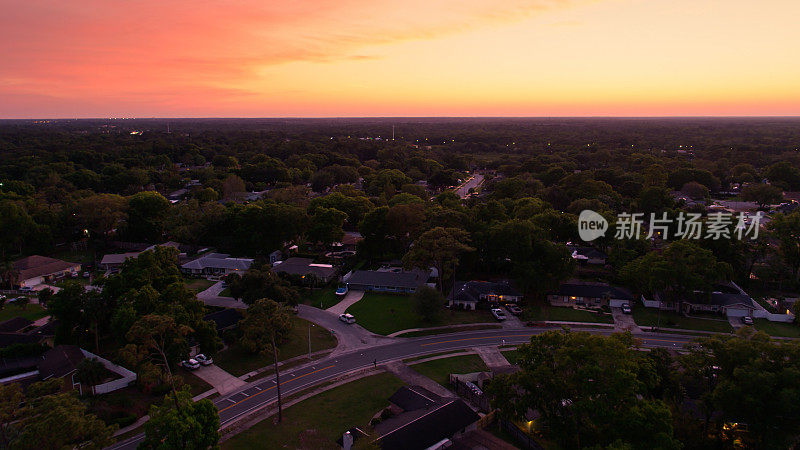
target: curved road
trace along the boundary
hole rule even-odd
[[[488,345],[519,344],[528,342],[531,336],[561,327],[543,327],[462,332],[415,338],[399,338],[390,343],[374,345],[369,347],[331,355],[299,368],[291,369],[281,373],[281,387],[283,396],[326,382],[351,372],[388,362],[428,354]],[[276,400],[275,379],[271,377],[258,380],[247,384],[238,390],[214,401],[219,411],[221,428]],[[641,340],[641,346],[645,348],[680,348],[696,337],[687,335],[667,334],[656,333],[635,336]],[[108,448],[115,449],[134,449],[145,436],[142,434],[116,444]],[[613,333],[611,329],[584,328],[578,330],[607,335]]]

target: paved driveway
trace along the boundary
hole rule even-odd
[[[630,331],[633,333],[641,333],[642,331],[639,327],[635,322],[632,314],[623,314],[621,307],[612,307],[611,309],[614,322],[614,329],[617,331]]]
[[[205,381],[216,389],[220,395],[224,395],[228,393],[236,390],[246,384],[246,382],[241,380],[217,366],[212,364],[208,366],[203,366],[191,372]]]
[[[326,311],[336,315],[337,317],[342,314],[353,304],[359,301],[364,296],[364,292],[360,291],[350,290],[340,302],[330,308],[326,309]]]
[[[197,294],[197,298],[208,305],[227,308],[247,309],[247,305],[242,302],[231,297],[227,297],[219,296],[219,293],[224,290],[223,282],[219,281],[205,290]]]

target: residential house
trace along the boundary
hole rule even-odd
[[[85,360],[85,355],[79,347],[74,345],[60,345],[49,350],[43,355],[41,360],[37,366],[38,374],[41,381],[57,378],[62,379],[64,383],[62,390],[68,391],[80,388],[80,382],[76,380],[74,376],[81,361]]]
[[[522,294],[518,291],[507,281],[499,282],[477,281],[466,281],[468,282],[457,283],[448,297],[448,302],[450,306],[458,306],[465,309],[474,310],[481,304],[485,304],[492,305],[500,303],[517,303],[523,299]]]
[[[234,273],[244,273],[249,269],[254,260],[247,258],[231,258],[229,254],[210,253],[188,262],[181,265],[181,271],[185,274],[197,277],[208,276],[222,276]]]
[[[406,271],[398,268],[391,268],[374,271],[368,270],[359,270],[352,273],[347,279],[343,279],[346,283],[349,289],[364,291],[391,292],[402,293],[413,293],[427,282],[428,278],[428,273],[421,270]]]
[[[118,271],[122,264],[129,258],[136,259],[141,252],[126,252],[128,253],[112,254],[107,254],[103,256],[99,265],[100,269],[105,271],[110,272]]]
[[[656,292],[653,296],[653,300],[642,299],[645,306],[689,314],[697,312],[707,312],[724,314],[729,317],[735,317],[752,316],[754,311],[762,309],[749,295],[735,284],[731,282],[716,284],[710,293],[697,291],[680,301],[670,298],[662,292]]]
[[[606,265],[607,255],[603,252],[592,247],[584,246],[586,247],[574,246],[569,245],[568,248],[571,253],[571,257],[580,264],[601,265]]]
[[[62,278],[76,274],[81,272],[81,264],[61,260],[37,255],[32,255],[13,262],[15,280],[12,284],[19,287],[34,287],[38,285],[49,283]]]
[[[396,414],[374,425],[374,435],[369,438],[376,441],[383,450],[420,450],[432,448],[441,448],[452,440],[475,428],[480,416],[461,399],[443,398],[419,386],[410,386],[401,388],[390,397],[390,410]]]
[[[232,308],[229,308],[211,313],[204,316],[204,320],[214,322],[218,333],[222,332],[222,331],[236,327],[243,316],[238,310]]]
[[[318,280],[324,283],[328,283],[335,278],[337,271],[331,264],[320,264],[314,263],[312,258],[291,257],[283,261],[276,261],[273,265],[272,271],[276,273],[285,273],[291,275],[303,276],[312,275]]]
[[[624,303],[629,303],[633,300],[633,296],[631,292],[624,288],[612,286],[605,283],[591,282],[585,282],[573,280],[568,282],[561,284],[558,290],[547,295],[548,302],[554,306],[582,306],[599,308],[603,306],[619,307]]]
[[[356,251],[358,242],[363,241],[363,236],[357,232],[351,232],[347,231],[344,235],[340,242],[334,243],[332,247],[334,251]]]

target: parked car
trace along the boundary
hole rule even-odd
[[[632,314],[632,310],[629,303],[623,303],[621,306],[622,312],[625,314]]]
[[[348,292],[348,287],[346,286],[341,286],[336,289],[335,294],[338,296],[343,296],[347,294]]]
[[[86,271],[84,271],[82,275],[83,278],[90,278],[90,272]]]
[[[70,278],[75,279],[79,277],[81,275],[77,272],[71,272],[70,274]]]
[[[350,314],[346,313],[345,314],[341,314],[339,317],[340,320],[348,324],[351,324],[356,322],[356,320],[354,316]]]
[[[518,306],[514,304],[508,304],[504,307],[513,315],[518,315],[522,313],[522,309]]]
[[[492,314],[497,320],[502,321],[506,319],[507,317],[503,311],[501,311],[503,310],[498,308],[494,308],[490,310]]]
[[[200,363],[201,365],[206,366],[213,364],[213,358],[207,356],[203,354],[196,354],[193,359]]]
[[[751,327],[754,323],[753,318],[749,316],[745,316],[741,318],[742,323],[746,325],[751,325]]]
[[[34,290],[31,287],[27,286],[24,286],[20,287],[19,291],[24,292],[31,292]]]
[[[199,368],[201,364],[196,360],[194,359],[191,359],[187,360],[181,361],[180,366],[181,366],[189,370],[195,370]]]

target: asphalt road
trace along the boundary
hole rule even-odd
[[[473,188],[477,188],[483,181],[485,177],[481,174],[475,173],[474,175],[455,190],[455,191],[462,199],[466,198],[469,193],[469,189]]]
[[[523,328],[464,332],[416,338],[399,339],[395,342],[331,356],[318,360],[312,364],[281,373],[282,396],[286,397],[290,394],[325,382],[354,371],[390,361],[446,351],[489,345],[507,345],[527,343],[532,335],[539,334],[555,328]],[[236,391],[213,401],[219,410],[221,428],[265,405],[277,401],[275,377],[257,380],[248,384]],[[636,336],[641,339],[641,346],[645,348],[666,348],[679,349],[696,337],[687,335],[650,333]],[[110,449],[134,449],[143,439],[145,435],[139,435],[111,446]],[[605,335],[611,334],[614,330],[587,328],[582,330]]]

